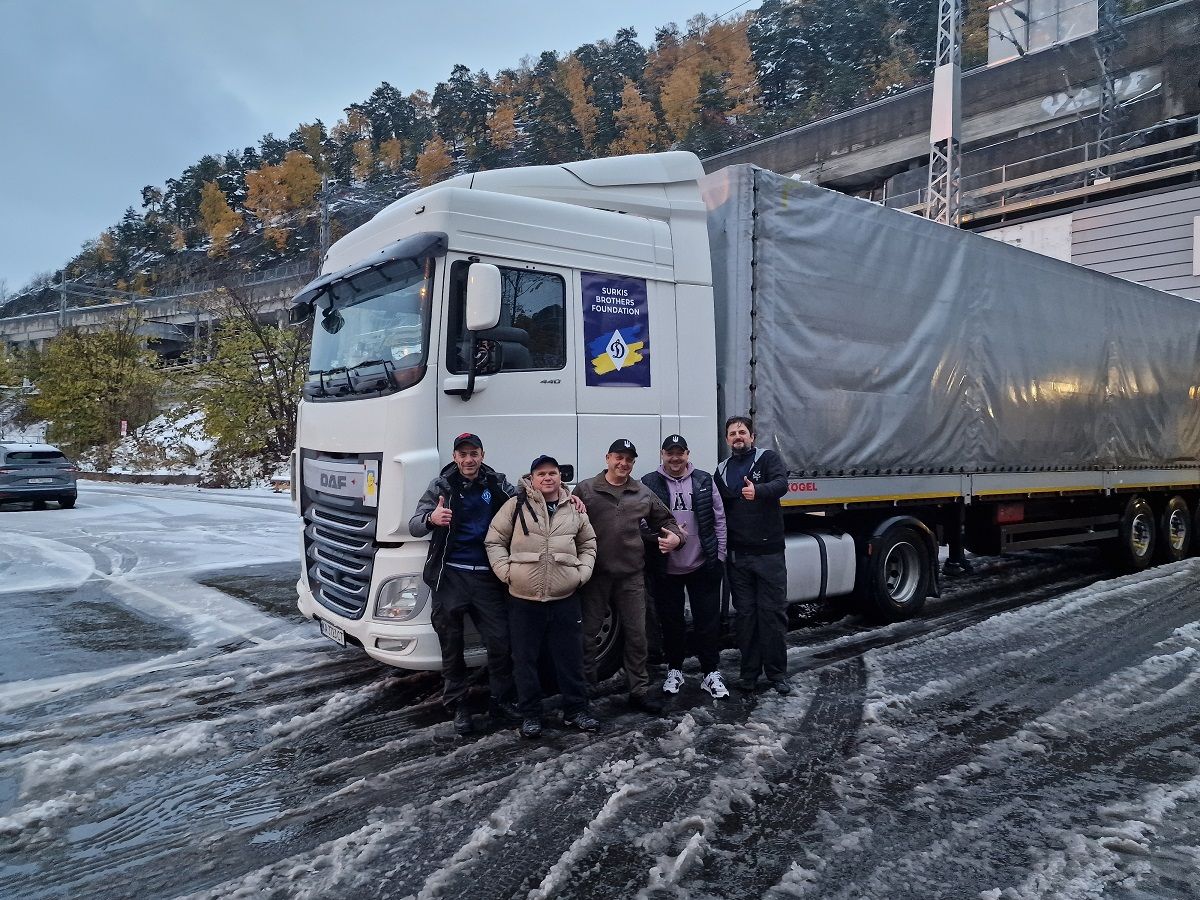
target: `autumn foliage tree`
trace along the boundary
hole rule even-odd
[[[296,213],[311,208],[321,184],[321,177],[311,157],[300,151],[293,150],[287,152],[282,162],[277,165],[268,165],[246,175],[247,191],[246,207],[262,222],[264,236],[282,250],[285,246],[294,223]]]
[[[421,186],[428,186],[442,179],[453,171],[454,161],[447,143],[439,136],[435,135],[426,145],[418,157],[416,165],[416,170],[418,182]]]
[[[652,105],[643,98],[637,86],[632,80],[626,79],[621,95],[621,104],[615,115],[619,136],[609,149],[615,154],[631,154],[648,152],[655,148],[657,140],[658,123]]]
[[[220,187],[214,182],[209,182],[204,185],[200,209],[202,220],[211,240],[210,256],[224,256],[228,249],[230,238],[243,223],[241,216],[232,209]]]

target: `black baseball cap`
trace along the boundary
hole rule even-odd
[[[546,454],[542,454],[535,458],[530,465],[530,474],[545,464],[551,464],[556,468],[561,468],[557,460],[553,457]]]
[[[481,439],[476,435],[472,433],[461,433],[454,440],[453,449],[456,450],[465,445],[470,445],[483,450],[483,445]]]
[[[666,450],[676,448],[687,451],[689,449],[686,441],[680,434],[672,434],[665,439],[661,447],[662,450]]]
[[[635,447],[632,442],[627,439],[618,439],[613,442],[608,449],[607,453],[618,453],[631,455],[636,458],[638,455]]]

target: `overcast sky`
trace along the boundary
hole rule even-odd
[[[252,145],[267,131],[284,138],[300,123],[320,118],[331,127],[349,104],[364,100],[384,80],[406,93],[420,88],[431,92],[457,62],[493,73],[549,48],[566,53],[584,43],[613,36],[619,27],[634,26],[643,45],[651,43],[655,27],[674,20],[681,26],[696,12],[718,15],[737,6],[737,15],[759,6],[759,1],[719,0],[716,8],[706,8],[703,0],[607,0],[585,3],[556,0],[421,2],[399,0],[0,0],[0,277],[14,293],[36,273],[57,269],[132,206],[139,209],[143,185],[161,185],[204,155]]]

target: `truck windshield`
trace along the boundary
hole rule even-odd
[[[434,260],[428,258],[420,260],[401,259],[333,286],[326,295],[317,300],[306,397],[314,400],[393,392],[416,384],[424,375],[427,353]]]

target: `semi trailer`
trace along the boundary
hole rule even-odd
[[[628,438],[645,451],[634,477],[658,464],[652,452],[669,433],[687,437],[695,464],[711,471],[724,451],[721,422],[730,414],[753,416],[759,445],[779,451],[791,473],[784,506],[789,601],[840,601],[887,620],[911,617],[940,589],[940,549],[956,564],[973,554],[1095,542],[1127,570],[1188,555],[1200,506],[1200,309],[1194,302],[752,167],[735,166],[707,175],[694,154],[671,152],[466,174],[405,196],[330,247],[319,276],[295,297],[293,318],[314,320],[310,373],[300,404],[292,484],[304,544],[297,607],[331,639],[401,668],[437,669],[441,659],[421,573],[428,542],[411,538],[406,525],[424,488],[449,457],[454,435],[480,434],[489,464],[515,477],[541,452],[560,460],[567,482],[594,475],[613,439]],[[620,627],[613,621],[605,651],[615,661]]]

